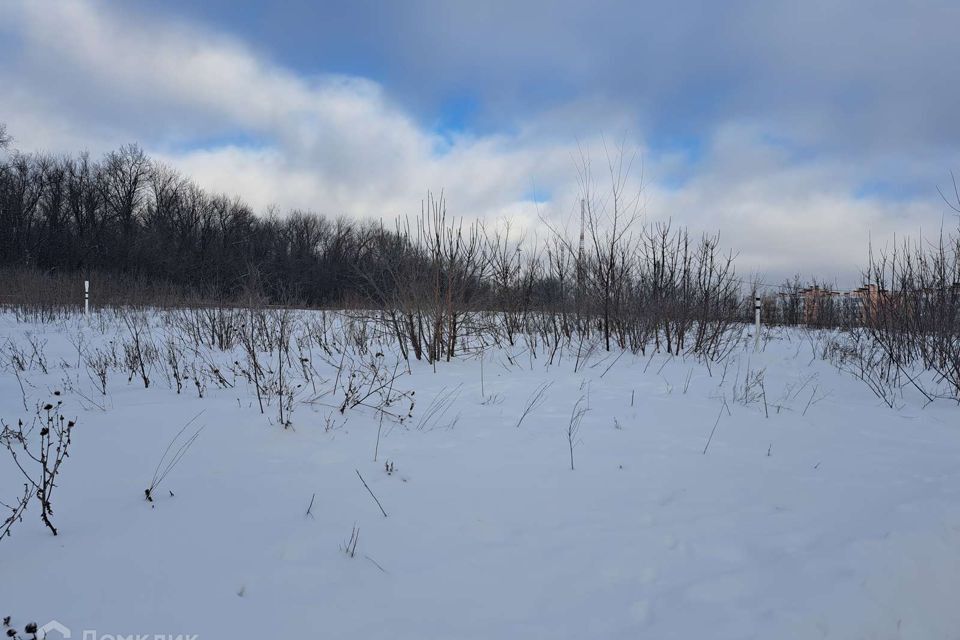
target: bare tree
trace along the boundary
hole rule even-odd
[[[589,257],[581,258],[588,260],[591,288],[599,299],[599,308],[605,348],[611,351],[611,331],[616,315],[620,312],[626,279],[629,274],[630,263],[628,257],[632,251],[633,241],[630,230],[639,222],[642,190],[642,168],[640,179],[641,187],[635,192],[630,192],[630,176],[637,153],[628,153],[621,142],[613,156],[605,146],[609,183],[609,193],[601,196],[597,192],[591,172],[590,157],[581,156],[578,179],[586,206],[586,228],[589,238]]]
[[[145,189],[151,172],[150,162],[143,150],[135,145],[128,145],[108,155],[103,166],[104,178],[101,184],[103,198],[111,214],[118,222],[121,233],[121,259],[123,268],[129,268],[131,261],[130,245],[136,228],[135,217],[139,211],[146,193]]]

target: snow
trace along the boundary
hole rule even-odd
[[[78,361],[78,351],[123,338],[123,325],[114,319],[71,317],[55,323],[18,323],[10,313],[0,315],[0,346],[44,340],[49,374],[34,365],[21,374],[30,408],[61,390],[65,413],[78,421],[54,499],[55,537],[41,524],[36,503],[0,547],[0,614],[13,616],[14,625],[56,619],[80,637],[82,629],[104,634],[196,634],[201,638],[322,637],[349,638],[955,638],[960,624],[955,598],[960,583],[960,408],[906,394],[895,410],[883,405],[864,384],[812,354],[818,335],[798,330],[775,330],[758,353],[747,338],[725,365],[669,356],[594,353],[576,372],[571,354],[548,366],[543,352],[534,357],[522,346],[489,350],[432,366],[418,361],[395,382],[398,388],[415,391],[416,407],[404,425],[385,419],[376,463],[373,458],[380,418],[361,406],[345,413],[298,395],[291,430],[278,426],[274,402],[261,416],[253,389],[241,380],[230,390],[210,384],[202,400],[188,383],[178,396],[156,369],[150,389],[114,371],[103,398]],[[148,503],[143,494],[168,443],[196,415],[204,430]],[[29,418],[5,351],[0,356],[0,416],[9,424]],[[763,371],[766,401],[738,402],[734,396],[747,371]],[[9,502],[22,484],[5,451],[0,449],[0,501]],[[570,466],[567,426],[579,398],[588,404]],[[546,382],[544,402],[515,426],[535,390]],[[342,552],[354,526],[360,528],[356,556]],[[315,363],[328,389],[337,375],[331,366]],[[389,515],[385,518],[356,473],[362,476]],[[153,337],[159,343],[164,325],[154,319]],[[225,365],[238,356],[220,353]]]

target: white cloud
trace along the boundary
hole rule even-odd
[[[946,207],[934,197],[892,201],[876,196],[855,196],[856,186],[869,175],[869,169],[843,161],[811,158],[797,161],[792,151],[766,141],[755,128],[736,125],[720,129],[698,175],[679,190],[663,190],[653,186],[651,209],[661,216],[672,213],[675,218],[702,229],[721,229],[725,245],[739,251],[738,264],[778,278],[794,273],[839,280],[842,285],[854,285],[866,258],[870,239],[879,247],[900,235],[936,232]]]

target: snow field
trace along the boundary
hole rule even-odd
[[[17,323],[9,314],[0,317],[5,352],[0,383],[0,415],[9,425],[60,390],[65,413],[78,419],[53,503],[59,537],[42,526],[35,503],[0,546],[0,613],[21,622],[55,619],[73,629],[96,629],[101,634],[198,634],[200,638],[318,637],[355,638],[951,638],[960,626],[954,595],[960,585],[960,408],[909,396],[891,411],[859,381],[811,355],[816,336],[796,330],[774,331],[758,353],[749,339],[723,363],[704,364],[692,358],[594,352],[576,372],[570,353],[548,366],[546,353],[533,356],[523,347],[493,348],[434,366],[414,361],[395,383],[399,390],[416,392],[413,416],[400,424],[364,406],[337,411],[342,394],[298,393],[290,430],[277,425],[275,397],[261,415],[253,388],[240,377],[232,389],[209,383],[202,400],[188,384],[179,396],[156,367],[150,387],[112,372],[105,398],[94,386],[77,352],[123,337],[121,325],[76,317],[54,324]],[[171,439],[193,418],[204,429],[147,503],[142,494]],[[48,374],[32,363],[17,377],[10,371],[8,344],[27,345],[27,334],[44,343]],[[7,502],[22,484],[5,451],[0,451],[0,500]],[[576,402],[588,406],[574,445],[575,470],[571,471],[567,428]],[[317,387],[332,390],[337,370],[316,360]],[[743,380],[762,371],[766,408]],[[354,526],[360,530],[354,557],[343,552]],[[358,476],[358,470],[389,516],[385,518]],[[543,400],[516,424],[540,388]],[[217,353],[225,372],[236,353]],[[152,338],[159,343],[163,323],[152,323]]]

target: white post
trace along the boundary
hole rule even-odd
[[[85,303],[84,307],[85,311],[85,315],[89,315],[89,297],[90,285],[89,280],[84,280],[85,299]]]
[[[754,304],[755,312],[755,351],[759,346],[759,342],[761,323],[761,299],[759,295],[755,295],[755,306]]]

